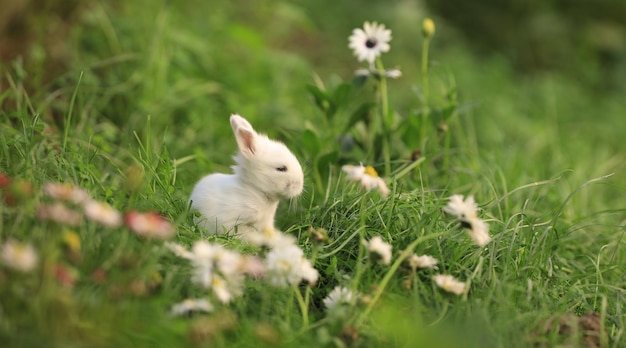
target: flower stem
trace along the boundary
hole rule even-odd
[[[384,175],[389,175],[391,171],[390,156],[389,134],[388,130],[391,124],[389,113],[389,106],[387,84],[384,67],[380,58],[376,58],[376,67],[380,73],[379,78],[380,99],[381,111],[380,115],[381,117],[382,134],[383,141],[382,141],[385,170]]]
[[[421,134],[421,139],[424,147],[426,141],[429,110],[429,87],[428,64],[428,57],[429,51],[430,37],[425,37],[423,43],[422,51],[421,68],[422,79],[423,101],[422,115]]]
[[[305,327],[309,325],[308,312],[308,304],[303,297],[298,287],[298,285],[292,285],[292,288],[294,292],[299,305],[302,316],[303,326]],[[308,288],[307,286],[307,291],[309,291]],[[307,297],[308,299],[308,295],[307,293]]]

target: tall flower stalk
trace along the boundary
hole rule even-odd
[[[382,129],[382,134],[383,140],[382,142],[385,167],[385,175],[389,175],[391,171],[390,147],[389,134],[389,128],[391,125],[391,121],[389,115],[389,106],[386,75],[381,73],[379,81],[380,110],[380,122]],[[376,61],[377,67],[379,71],[385,71],[381,58],[377,58]]]
[[[423,145],[425,145],[426,137],[427,135],[429,111],[429,90],[428,61],[429,48],[430,42],[435,32],[435,25],[433,19],[427,18],[423,20],[422,29],[422,33],[424,38],[422,46],[421,71],[422,79],[423,100],[421,132],[421,140]]]
[[[363,29],[359,28],[354,29],[352,34],[349,38],[349,47],[353,50],[355,55],[359,61],[367,61],[369,64],[369,70],[362,69],[357,72],[358,75],[372,76],[376,77],[378,97],[379,111],[379,118],[378,122],[374,122],[370,130],[369,135],[371,147],[370,151],[374,152],[373,147],[376,137],[379,131],[382,138],[382,149],[385,166],[385,175],[389,175],[391,171],[391,167],[389,130],[391,126],[386,77],[396,78],[402,75],[399,70],[385,71],[380,55],[384,52],[390,51],[391,30],[385,28],[384,24],[365,22]]]

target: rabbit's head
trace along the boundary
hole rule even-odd
[[[257,133],[246,119],[235,114],[230,116],[230,122],[240,151],[235,158],[237,165],[233,167],[236,174],[242,182],[263,194],[271,200],[277,200],[281,198],[293,198],[299,195],[303,189],[303,171],[297,159],[289,149],[281,142],[269,139],[266,135]]]

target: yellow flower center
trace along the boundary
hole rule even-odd
[[[79,251],[81,248],[81,242],[80,238],[77,233],[67,230],[63,232],[63,240],[66,245],[73,251]]]
[[[272,238],[276,237],[277,234],[275,229],[271,228],[266,228],[264,229],[263,230],[263,235],[268,238]]]
[[[375,169],[371,166],[367,166],[365,169],[365,174],[369,175],[373,177],[378,177],[378,174]]]
[[[224,283],[221,279],[215,276],[213,276],[212,281],[212,286],[215,288],[223,287]]]
[[[15,258],[21,261],[28,257],[28,249],[27,245],[23,244],[17,244],[19,245],[15,245],[14,252]]]

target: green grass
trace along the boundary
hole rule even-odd
[[[443,21],[436,20],[437,32],[430,47],[429,100],[421,99],[421,9],[397,7],[372,9],[336,4],[346,20],[339,21],[323,14],[323,5],[278,3],[251,10],[239,2],[169,5],[140,1],[118,6],[93,5],[72,33],[76,51],[73,68],[47,86],[31,86],[37,79],[8,64],[1,69],[7,89],[0,91],[2,122],[0,136],[0,170],[14,180],[1,194],[18,194],[15,204],[0,203],[0,243],[12,238],[33,244],[41,257],[36,270],[22,274],[0,264],[0,340],[8,346],[108,347],[113,346],[430,346],[439,347],[584,346],[580,333],[558,333],[558,324],[591,312],[599,314],[603,347],[625,347],[626,259],[624,246],[626,230],[623,102],[619,91],[596,93],[564,75],[519,76],[500,58],[473,57]],[[173,240],[188,247],[202,238],[248,254],[256,250],[231,237],[207,236],[194,225],[186,203],[195,181],[211,171],[228,172],[236,146],[226,117],[235,111],[249,118],[256,129],[285,141],[305,167],[305,192],[296,202],[280,204],[276,226],[295,236],[308,257],[316,253],[315,266],[321,277],[311,289],[307,326],[293,289],[276,289],[259,280],[246,279],[244,295],[228,305],[217,305],[212,313],[181,317],[169,316],[170,306],[186,298],[208,296],[190,281],[191,267],[163,247],[163,242],[138,238],[126,228],[108,229],[86,220],[77,228],[36,219],[37,206],[51,200],[40,192],[44,182],[66,182],[85,188],[95,198],[121,210],[156,211],[170,219],[178,230]],[[387,81],[391,112],[399,116],[385,128],[373,122],[356,126],[349,121],[352,115],[379,117],[374,82],[360,87],[351,83],[352,72],[359,67],[346,46],[351,29],[362,25],[363,20],[379,20],[393,30],[392,52],[383,56],[386,67],[400,66],[404,77]],[[442,212],[450,194],[475,195],[494,240],[484,248],[475,247],[456,221]],[[385,174],[392,193],[386,199],[346,181],[340,165],[361,161]],[[336,285],[353,286],[365,299],[336,313],[327,313],[321,301]],[[438,271],[424,270],[413,276],[398,260],[409,245],[418,254],[430,254],[440,261]],[[377,235],[393,245],[394,256],[389,266],[370,261],[360,242]],[[459,297],[439,290],[431,278],[436,273],[450,274],[471,284],[468,293]],[[337,107],[332,117],[317,106],[308,86],[319,87]],[[71,253],[63,237],[65,231],[75,232],[82,240],[79,253]],[[307,234],[310,227],[326,229],[331,240],[320,246]],[[418,120],[425,106],[429,106],[428,142],[416,138],[423,126]],[[70,287],[59,282],[57,264],[73,273],[76,282]],[[381,142],[389,141],[389,164],[377,141],[368,144],[366,134],[380,135]],[[406,171],[412,151],[422,149],[422,160]],[[357,146],[349,152],[337,138],[349,134]],[[445,119],[449,133],[437,134],[436,126]]]

